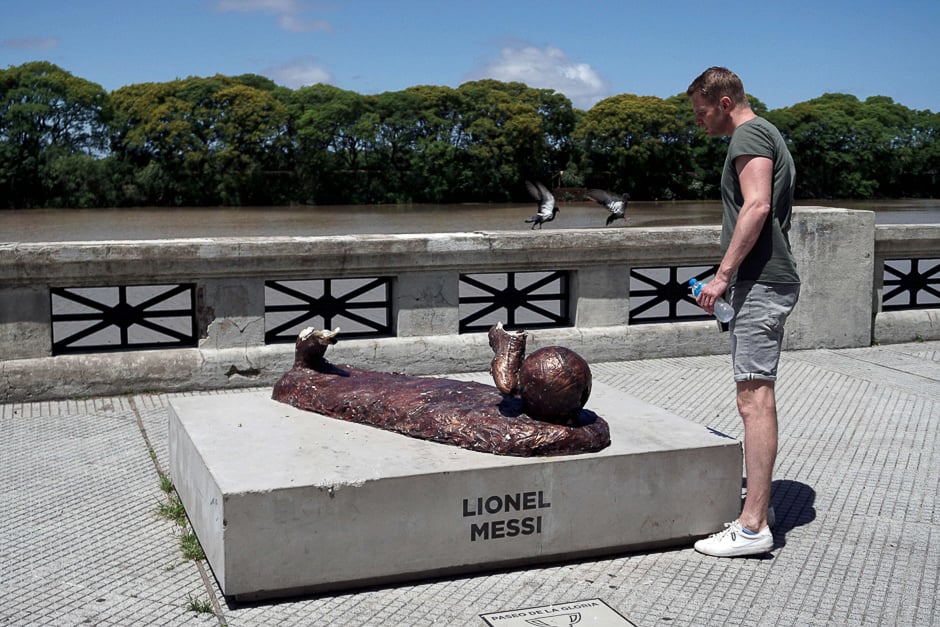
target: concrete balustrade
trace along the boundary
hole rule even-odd
[[[881,311],[884,289],[884,272],[876,271],[874,275],[871,310],[874,314],[873,341],[884,344],[931,340],[940,337],[940,307],[894,311]],[[895,259],[940,259],[940,224],[924,225],[878,225],[875,229],[875,269],[883,268],[885,261]]]
[[[486,370],[492,356],[485,333],[458,334],[460,274],[569,270],[572,327],[532,331],[529,350],[555,344],[572,348],[591,362],[727,352],[727,336],[718,334],[715,323],[700,321],[629,325],[629,274],[631,268],[710,265],[720,260],[719,227],[634,228],[311,237],[217,238],[131,241],[0,244],[0,402],[111,394],[145,390],[192,390],[269,385],[293,363],[292,344],[265,345],[264,282],[325,278],[393,276],[393,326],[397,337],[343,340],[327,356],[334,362],[414,374],[437,374]],[[791,239],[803,281],[801,299],[787,326],[785,349],[841,348],[920,339],[940,339],[940,309],[880,312],[884,259],[940,257],[940,225],[875,226],[873,212],[819,207],[796,208]],[[51,356],[50,288],[65,287],[195,283],[199,347]]]

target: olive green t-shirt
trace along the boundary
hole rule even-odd
[[[734,161],[738,156],[751,155],[770,158],[773,163],[773,176],[771,198],[771,211],[754,246],[739,267],[735,280],[746,280],[770,283],[800,283],[788,236],[791,222],[795,176],[795,167],[790,153],[778,129],[765,119],[758,117],[739,125],[732,134],[721,180],[721,191],[723,214],[721,244],[723,249],[727,249],[737,222],[738,215],[744,203],[740,182]]]

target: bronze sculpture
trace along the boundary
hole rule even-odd
[[[491,368],[496,387],[477,382],[373,371],[331,364],[324,356],[327,348],[337,342],[337,331],[306,329],[297,337],[294,366],[275,383],[272,398],[298,408],[407,435],[480,452],[518,456],[556,455],[595,452],[610,444],[608,423],[583,406],[590,393],[591,379],[588,364],[574,352],[560,347],[546,347],[525,358],[526,333],[505,331],[498,322],[489,332],[490,344],[495,353]]]

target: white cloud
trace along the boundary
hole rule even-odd
[[[327,20],[310,18],[305,16],[309,10],[308,4],[300,0],[216,0],[215,5],[216,9],[223,12],[262,12],[274,14],[278,19],[279,25],[285,30],[292,32],[328,31],[332,28]]]
[[[292,32],[300,32],[327,31],[331,30],[330,24],[325,20],[314,19],[310,20],[301,19],[297,15],[289,14],[282,14],[279,18],[279,23],[283,29]]]
[[[552,89],[566,95],[577,108],[586,109],[609,95],[609,86],[589,64],[573,62],[562,49],[550,46],[540,48],[529,45],[515,47],[504,47],[500,52],[499,58],[471,74],[471,79],[490,78],[506,82],[516,81],[525,83],[531,87]]]
[[[24,49],[33,50],[46,50],[54,48],[59,45],[59,39],[55,37],[28,37],[24,38],[12,38],[4,40],[0,43],[0,48]]]
[[[318,64],[315,60],[300,60],[269,69],[265,74],[278,84],[294,89],[319,83],[332,83],[332,77],[328,71]]]
[[[296,0],[217,0],[216,7],[222,11],[248,12],[255,11],[265,11],[275,13],[299,13],[302,9],[302,5]]]

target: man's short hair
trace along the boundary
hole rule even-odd
[[[742,81],[735,73],[724,67],[713,66],[707,69],[690,84],[686,92],[689,97],[696,93],[700,94],[709,104],[717,104],[721,98],[727,96],[736,104],[748,104]]]

